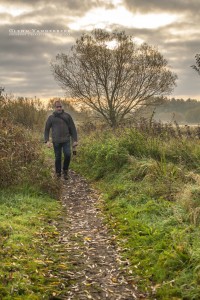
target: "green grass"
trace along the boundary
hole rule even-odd
[[[2,119],[0,123],[0,132],[1,148],[5,150],[0,152],[0,267],[0,299],[39,299],[50,299],[57,296],[61,297],[71,283],[68,274],[70,267],[67,249],[68,243],[61,243],[63,212],[61,202],[59,201],[61,194],[61,184],[55,177],[52,171],[53,163],[52,156],[53,151],[44,147],[40,140],[40,136],[39,132],[34,132],[20,125],[13,124],[10,120]]]
[[[168,201],[163,198],[154,198],[150,196],[144,183],[128,184],[127,180],[124,181],[125,190],[123,192],[122,188],[124,177],[120,173],[114,180],[99,184],[104,192],[105,202],[104,210],[113,233],[117,236],[123,249],[123,256],[129,259],[131,264],[136,283],[145,291],[149,292],[153,296],[153,290],[155,290],[158,299],[171,299],[171,297],[178,297],[181,299],[198,299],[200,289],[198,286],[198,272],[195,271],[196,264],[199,264],[200,254],[200,248],[196,250],[196,243],[199,238],[199,225],[198,227],[190,223],[186,216],[186,212],[180,204]],[[186,286],[187,280],[190,280],[190,287]],[[193,254],[194,250],[198,256],[194,259]]]
[[[42,151],[46,158],[47,158],[52,161],[52,158],[54,161],[55,155],[53,150],[53,146],[52,144],[51,148],[48,148],[45,143],[43,147],[42,146]]]
[[[61,216],[62,207],[60,202],[32,188],[26,187],[21,188],[5,189],[0,192],[0,256],[1,260],[0,277],[0,299],[49,299],[50,296],[62,294],[62,290],[70,284],[65,277],[64,272],[70,269],[67,259],[67,253],[64,245],[59,243],[59,231],[56,224]]]
[[[166,141],[158,138],[145,136],[133,130],[126,130],[122,134],[114,133],[96,133],[83,139],[76,159],[73,163],[73,168],[89,178],[103,194],[104,199],[103,208],[105,219],[122,250],[123,257],[129,259],[134,281],[140,289],[148,293],[150,299],[194,299],[199,299],[200,291],[200,244],[199,240],[200,224],[200,201],[199,182],[200,142],[196,140],[178,140],[172,139]]]

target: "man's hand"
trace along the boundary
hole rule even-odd
[[[48,148],[51,148],[51,142],[50,141],[46,141],[48,142],[46,143]]]
[[[78,142],[77,141],[73,142],[73,143],[72,147],[75,148],[78,144]]]

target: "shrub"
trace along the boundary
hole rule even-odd
[[[46,164],[44,158],[41,151],[41,145],[36,137],[32,135],[31,131],[26,129],[22,126],[12,124],[11,122],[5,119],[1,119],[0,122],[0,188],[17,185],[24,183],[29,183],[34,184],[40,187],[45,191],[49,193],[54,196],[58,196],[57,192],[58,190],[56,181],[51,179],[51,172],[50,168]]]
[[[96,140],[94,141],[92,136],[86,140],[82,145],[81,150],[80,150],[83,156],[80,158],[86,166],[90,168],[91,176],[93,176],[97,179],[102,177],[110,172],[119,170],[128,160],[128,153],[126,149],[121,146],[115,138],[107,136],[108,137],[104,136],[104,139],[98,141]]]
[[[17,98],[13,97],[9,96],[11,97],[2,97],[0,100],[0,112],[1,116],[7,119],[14,124],[21,125],[27,128],[37,130],[43,128],[47,112],[46,111],[42,103],[39,99],[35,99],[19,97]]]
[[[147,151],[146,138],[146,137],[134,129],[129,129],[131,130],[125,130],[122,135],[120,133],[118,137],[120,146],[126,149],[130,155],[136,156],[137,157],[141,157],[145,155]],[[115,135],[117,135],[118,131]]]

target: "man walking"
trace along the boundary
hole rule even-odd
[[[68,180],[68,172],[71,156],[70,138],[72,139],[72,143],[73,150],[78,145],[77,140],[77,133],[75,125],[71,116],[63,110],[61,101],[55,101],[55,110],[52,115],[49,116],[46,122],[44,134],[44,139],[49,148],[51,144],[49,141],[49,133],[52,128],[52,140],[54,149],[55,157],[55,169],[57,177],[59,178],[61,177],[62,163],[62,151],[63,149],[64,156],[63,171],[64,179]]]

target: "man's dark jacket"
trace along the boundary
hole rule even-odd
[[[72,138],[73,142],[78,140],[77,139],[77,133],[75,125],[71,116],[63,110],[62,111],[61,113],[55,112],[51,115],[48,118],[46,122],[45,128],[44,137],[45,142],[49,141],[49,134],[51,128],[52,130],[52,142],[55,143],[63,143],[70,140],[70,135]]]

